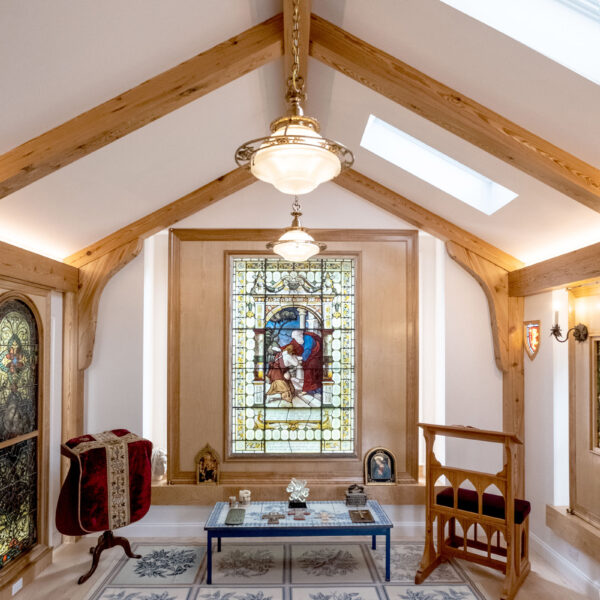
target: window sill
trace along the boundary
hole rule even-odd
[[[567,514],[567,507],[561,507],[546,505],[546,525],[557,535],[579,550],[592,557],[596,557],[600,556],[600,529],[594,526],[575,515]]]
[[[22,578],[25,587],[29,583],[47,567],[52,564],[52,549],[42,544],[38,544],[29,552],[2,569],[0,576],[0,600],[4,600],[12,597],[11,591],[11,587],[18,579]]]
[[[285,491],[285,485],[269,483],[225,485],[165,484],[160,483],[152,485],[152,505],[210,505],[220,501],[227,501],[230,496],[237,496],[239,489],[246,487],[252,491],[252,500],[287,500],[288,495]],[[382,504],[397,504],[416,505],[425,503],[425,486],[417,484],[401,484],[386,486],[364,486],[369,498],[377,500]],[[310,493],[309,500],[342,500],[349,483],[342,485],[330,484],[310,485]]]

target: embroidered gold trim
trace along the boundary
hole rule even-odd
[[[130,520],[129,478],[128,457],[128,443],[143,439],[132,433],[119,437],[109,431],[94,435],[94,441],[84,442],[70,450],[80,458],[81,453],[98,448],[105,448],[106,454],[107,481],[108,491],[108,512],[109,528],[114,529],[129,524]]]

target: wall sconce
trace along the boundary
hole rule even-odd
[[[584,324],[580,323],[574,327],[568,330],[566,334],[563,339],[561,339],[562,333],[560,326],[558,323],[558,310],[555,313],[555,325],[552,326],[550,334],[555,337],[557,341],[563,343],[567,341],[569,333],[573,332],[573,336],[575,340],[579,342],[583,342],[587,340],[588,336],[588,329]]]

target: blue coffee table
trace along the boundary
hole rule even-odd
[[[229,508],[227,502],[217,502],[205,525],[207,533],[207,584],[212,584],[212,539],[217,538],[217,551],[221,552],[221,539],[225,537],[230,538],[243,538],[303,536],[341,536],[368,535],[372,536],[372,548],[376,549],[376,535],[384,535],[386,540],[386,563],[385,580],[390,581],[390,532],[393,524],[377,501],[368,499],[366,507],[348,507],[343,501],[322,501],[308,502],[307,510],[311,513],[304,516],[306,520],[295,520],[294,515],[290,515],[287,502],[253,502],[245,507],[246,511],[244,523],[240,525],[226,525],[225,521]],[[369,509],[375,521],[371,523],[353,523],[348,512],[351,509]],[[272,515],[270,523],[263,515]],[[321,518],[322,513],[328,515],[325,519]]]

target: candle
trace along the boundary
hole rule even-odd
[[[559,318],[559,312],[557,309],[554,314],[554,324],[558,324]]]

